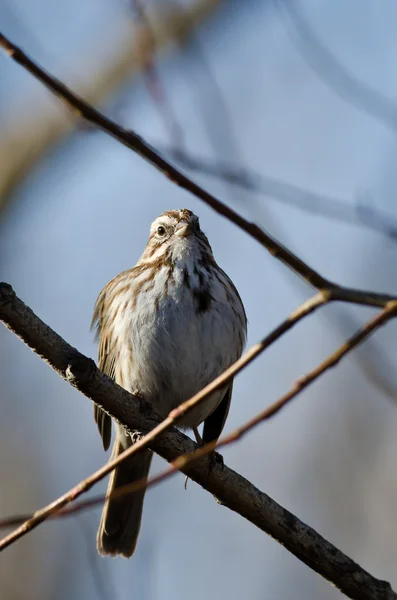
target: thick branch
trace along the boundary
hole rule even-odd
[[[225,506],[236,512],[273,537],[311,568],[333,583],[348,596],[357,600],[378,599],[396,600],[397,596],[388,583],[374,578],[317,533],[237,473],[225,466],[217,465],[209,473],[207,460],[202,459],[186,466],[183,470],[188,476],[217,497]],[[0,319],[66,380],[88,397],[95,401],[115,418],[131,429],[137,429],[146,433],[154,428],[160,421],[141,406],[139,399],[131,395],[100,372],[93,362],[68,344],[44,323],[20,300],[16,297],[10,286],[3,283],[0,287]],[[152,449],[169,461],[195,450],[197,445],[179,431],[173,430],[163,434],[152,443]]]

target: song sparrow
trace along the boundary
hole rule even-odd
[[[139,393],[162,418],[209,383],[240,357],[245,343],[247,322],[243,304],[233,283],[215,261],[207,237],[200,229],[198,217],[186,209],[167,211],[156,219],[151,226],[149,240],[136,266],[119,274],[104,287],[96,302],[93,319],[99,339],[99,368],[131,393]],[[108,500],[105,504],[97,537],[97,547],[100,554],[131,556],[135,549],[140,525],[145,490]],[[221,433],[229,410],[232,392],[232,381],[215,392],[184,417],[179,426],[196,429],[204,421],[202,439],[204,443],[217,439]],[[145,450],[121,464],[110,476],[108,491],[148,476],[152,456],[151,450]],[[95,417],[106,451],[110,445],[111,433],[111,418],[95,405]],[[112,454],[113,458],[133,443],[122,427],[117,426],[116,439]]]

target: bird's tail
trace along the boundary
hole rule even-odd
[[[111,499],[105,502],[97,535],[97,548],[99,553],[103,555],[122,555],[128,558],[134,553],[140,529],[143,502],[146,489],[144,488],[135,492]],[[109,494],[119,488],[144,478],[147,479],[152,458],[152,451],[145,449],[125,461],[111,473],[107,493]],[[128,447],[132,445],[131,438],[125,434],[123,430],[118,427],[117,436],[113,449],[111,459],[117,456]]]

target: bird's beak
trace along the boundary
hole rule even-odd
[[[186,237],[192,234],[192,230],[190,224],[186,223],[182,223],[178,224],[174,232],[175,235],[182,237]]]

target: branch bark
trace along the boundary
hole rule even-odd
[[[239,514],[270,535],[311,568],[330,581],[349,597],[358,600],[397,600],[397,596],[388,583],[377,579],[372,576],[315,531],[240,475],[226,466],[216,465],[209,472],[207,459],[203,458],[184,466],[182,471],[205,489],[215,495],[225,506]],[[15,294],[9,285],[0,284],[0,316],[4,323],[66,380],[85,395],[96,402],[116,419],[130,429],[147,433],[159,424],[159,419],[152,413],[135,397],[113,382],[96,368],[95,363],[72,347],[34,314]],[[198,446],[180,431],[173,429],[152,441],[151,448],[169,462],[184,454],[191,454]]]

